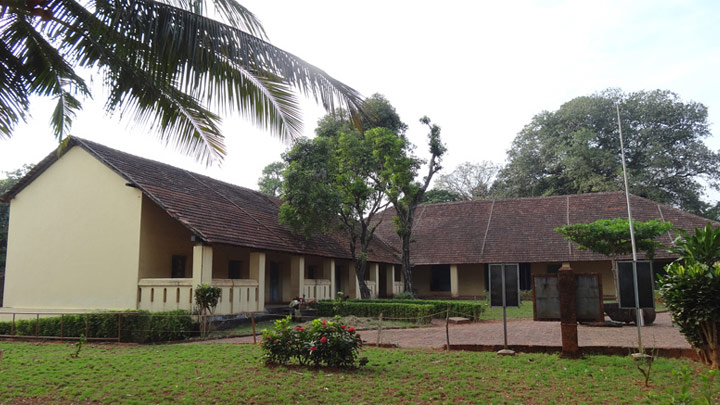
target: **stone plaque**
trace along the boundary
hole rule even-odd
[[[600,322],[604,320],[602,294],[602,288],[599,275],[595,273],[576,273],[576,320],[583,322]],[[533,275],[533,289],[534,321],[560,321],[560,301],[557,275]]]

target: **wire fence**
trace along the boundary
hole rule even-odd
[[[5,339],[59,341],[136,342],[140,343],[183,340],[198,338],[219,338],[251,336],[255,344],[262,333],[256,328],[258,320],[264,322],[263,326],[268,326],[266,322],[291,316],[296,322],[304,322],[318,318],[330,318],[313,315],[304,315],[289,308],[284,313],[254,312],[234,314],[230,321],[225,316],[168,313],[126,312],[95,312],[91,313],[77,312],[21,312],[0,314],[10,321],[0,321],[0,338]],[[362,330],[378,330],[378,335],[375,344],[382,345],[382,330],[397,327],[387,322],[399,322],[419,324],[430,324],[432,319],[444,319],[446,328],[448,328],[451,309],[421,316],[393,317],[386,317],[381,313],[377,316],[356,316],[369,321],[376,322],[376,327],[362,327]],[[204,333],[201,326],[206,319],[212,325],[221,325],[225,321],[235,325],[249,322],[252,330],[242,333],[224,333],[215,326]],[[476,314],[466,314],[452,309],[453,314],[475,319]],[[449,331],[447,339],[449,345]]]

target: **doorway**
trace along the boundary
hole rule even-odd
[[[269,294],[269,301],[272,303],[280,303],[280,268],[279,263],[275,262],[270,262],[270,271]]]

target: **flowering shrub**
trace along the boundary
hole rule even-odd
[[[290,324],[291,318],[287,317],[276,321],[274,329],[263,331],[262,347],[266,361],[270,363],[286,364],[293,360],[303,365],[326,366],[348,368],[355,366],[362,341],[353,328],[341,323],[338,317],[331,321],[315,319],[307,329],[301,326],[294,327]]]

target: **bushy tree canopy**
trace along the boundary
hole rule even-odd
[[[702,140],[710,135],[706,106],[696,102],[685,102],[675,93],[660,90],[624,93],[614,88],[593,95],[576,98],[562,105],[557,111],[540,113],[519,133],[508,152],[508,163],[500,172],[493,191],[501,196],[519,197],[623,190],[618,131],[615,104],[619,102],[631,193],[695,213],[704,214],[709,207],[702,199],[703,186],[698,179],[704,179],[713,189],[718,189],[720,174],[720,154],[708,149]]]
[[[262,171],[262,176],[259,178],[258,183],[259,191],[279,198],[281,192],[283,180],[283,173],[286,168],[285,163],[279,160],[278,162],[274,162],[266,166]]]

